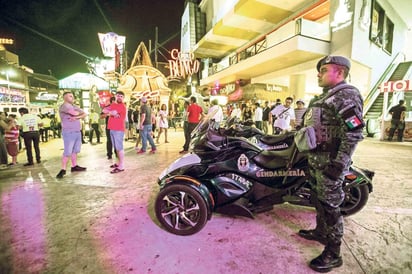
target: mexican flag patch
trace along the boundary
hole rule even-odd
[[[354,115],[350,117],[346,119],[345,118],[345,122],[349,129],[354,130],[352,129],[356,129],[364,125],[360,119],[355,115]]]

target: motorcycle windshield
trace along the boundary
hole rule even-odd
[[[199,136],[203,134],[208,130],[211,125],[211,123],[212,119],[217,112],[217,110],[216,110],[207,114],[202,120],[193,130],[191,134],[192,139],[193,138],[197,136]]]

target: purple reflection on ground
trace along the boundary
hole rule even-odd
[[[46,263],[46,233],[44,223],[45,207],[42,193],[39,185],[30,181],[23,184],[18,184],[11,190],[3,192],[1,197],[2,209],[6,222],[3,224],[5,231],[9,231],[11,236],[11,249],[13,253],[13,268],[16,272],[25,273],[29,272],[34,273],[40,272],[45,269]]]

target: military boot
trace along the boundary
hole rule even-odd
[[[343,263],[342,258],[340,255],[340,247],[338,246],[327,246],[322,253],[322,254],[315,258],[310,262],[310,268],[318,272],[325,273],[330,271],[334,268],[336,267],[340,267]]]

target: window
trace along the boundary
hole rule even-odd
[[[371,14],[370,38],[370,40],[385,51],[391,54],[392,52],[392,45],[393,39],[394,25],[391,20],[387,17],[385,12],[379,4],[378,4],[376,0],[373,2]]]
[[[392,43],[393,39],[394,25],[391,20],[387,17],[385,17],[383,32],[383,49],[389,53],[392,53]]]

